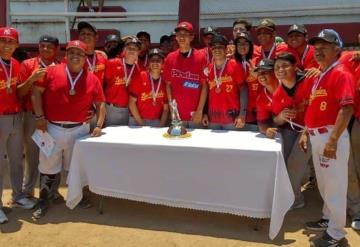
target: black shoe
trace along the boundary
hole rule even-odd
[[[323,231],[327,229],[328,227],[329,220],[323,219],[318,220],[320,221],[312,222],[307,222],[305,225],[306,229],[316,231]]]
[[[78,206],[79,208],[86,209],[92,207],[92,205],[90,201],[86,198],[84,198],[79,202]]]
[[[36,209],[33,213],[33,218],[35,219],[39,219],[43,217],[47,213],[48,209],[48,203],[44,202],[39,202],[36,207]]]
[[[348,246],[347,239],[345,238],[339,239],[341,240],[337,240],[333,238],[325,231],[321,237],[316,239],[311,242],[310,247],[344,247]]]
[[[56,205],[65,203],[64,197],[57,191],[56,192],[49,196],[48,199],[51,203],[56,204]]]

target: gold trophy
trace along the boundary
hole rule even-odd
[[[169,104],[172,110],[171,111],[171,115],[172,119],[171,124],[167,131],[168,132],[164,134],[164,137],[169,138],[186,138],[191,136],[191,134],[187,132],[186,128],[184,127],[180,118],[178,110],[177,103],[175,99],[173,99]]]

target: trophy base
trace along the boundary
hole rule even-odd
[[[171,135],[168,133],[164,133],[163,136],[164,138],[173,139],[184,139],[189,138],[191,137],[191,133],[186,133],[182,135],[176,135],[178,136],[172,135]]]

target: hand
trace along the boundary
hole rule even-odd
[[[198,110],[194,112],[192,116],[192,121],[196,124],[201,124],[202,118],[203,115],[201,110]]]
[[[298,143],[301,150],[305,153],[307,152],[307,147],[308,149],[307,145],[308,141],[308,136],[306,131],[304,131],[301,135],[299,141],[299,143]]]
[[[47,69],[45,68],[40,68],[34,71],[33,72],[29,79],[32,82],[38,81],[43,78],[46,73]]]
[[[101,129],[102,130],[100,127],[95,127],[90,136],[93,137],[98,137],[102,135]]]
[[[266,131],[266,133],[265,133],[268,138],[273,139],[277,133],[277,128],[267,128]]]
[[[93,118],[95,114],[94,110],[88,110],[88,112],[86,113],[88,113],[86,117],[86,122],[89,123],[90,123],[91,119]]]
[[[139,126],[144,126],[145,125],[145,121],[141,118],[137,120],[136,121]]]
[[[331,159],[336,159],[337,143],[337,142],[330,140],[326,143],[323,153],[323,157],[324,156]]]
[[[287,108],[286,108],[280,113],[282,118],[285,119],[292,119],[296,117],[296,110]]]
[[[208,115],[206,114],[204,114],[202,119],[202,123],[204,126],[208,126],[209,124]]]
[[[47,126],[47,120],[44,118],[36,120],[36,129],[38,129],[44,132],[47,132],[48,131]]]
[[[319,69],[315,68],[312,68],[305,70],[306,74],[305,72],[305,77],[308,78],[312,78],[320,75],[321,73],[321,71]]]
[[[245,125],[245,116],[239,116],[235,118],[234,124],[235,128],[243,128]]]

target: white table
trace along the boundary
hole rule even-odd
[[[288,176],[281,151],[281,144],[279,140],[270,140],[255,132],[247,132],[196,130],[192,131],[192,137],[187,139],[167,139],[163,137],[166,128],[159,129],[147,127],[140,128],[118,127],[110,127],[103,130],[105,134],[98,138],[85,138],[77,141],[74,148],[68,180],[67,206],[72,209],[78,204],[82,197],[82,188],[87,185],[92,192],[101,195],[176,207],[226,213],[257,218],[271,218],[269,236],[272,240],[277,235],[281,227],[284,216],[291,206],[294,200],[294,196]]]

